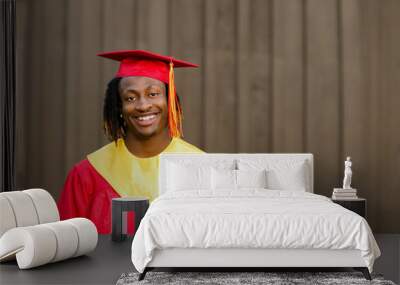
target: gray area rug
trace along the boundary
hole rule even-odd
[[[373,281],[366,280],[361,272],[148,272],[144,280],[138,281],[139,273],[132,273],[122,274],[116,285],[149,284],[155,284],[159,285],[168,284],[176,285],[191,284],[211,284],[215,285],[220,284],[226,285],[237,284],[282,284],[286,285],[293,284],[342,284],[385,284],[396,285],[392,281],[386,280],[380,275],[372,275]]]

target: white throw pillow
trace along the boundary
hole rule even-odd
[[[282,190],[306,191],[306,189],[310,189],[309,172],[307,161],[303,160],[277,160],[251,159],[241,159],[237,161],[239,170],[259,170],[266,169],[267,189]]]
[[[306,191],[307,184],[307,180],[305,174],[305,168],[300,165],[298,167],[291,169],[283,170],[285,171],[274,169],[267,171],[268,188],[276,190],[287,190],[302,191]]]
[[[199,167],[191,165],[183,165],[170,163],[168,164],[167,191],[181,191],[195,189],[211,189],[211,167]]]
[[[267,178],[265,169],[261,170],[236,170],[222,169],[218,169],[212,168],[212,186],[214,190],[236,190],[242,188],[267,188]]]
[[[237,187],[240,188],[267,188],[267,171],[264,169],[260,170],[236,170],[237,180]]]
[[[231,190],[235,190],[237,188],[236,185],[236,170],[226,169],[220,169],[212,168],[212,187],[214,190],[223,189],[227,190],[227,189]]]

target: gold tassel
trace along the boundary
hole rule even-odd
[[[176,95],[175,89],[174,76],[173,66],[173,62],[171,60],[170,64],[169,77],[169,88],[168,109],[168,113],[169,133],[170,137],[178,137],[178,138],[182,136],[182,111]]]

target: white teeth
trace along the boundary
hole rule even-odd
[[[154,114],[152,115],[150,115],[138,117],[137,116],[138,120],[143,121],[150,120],[156,117],[155,116]]]

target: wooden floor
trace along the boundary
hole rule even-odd
[[[379,273],[384,275],[385,279],[391,280],[397,284],[400,284],[400,234],[374,234],[381,251],[381,257],[377,259],[374,268],[374,273]]]

